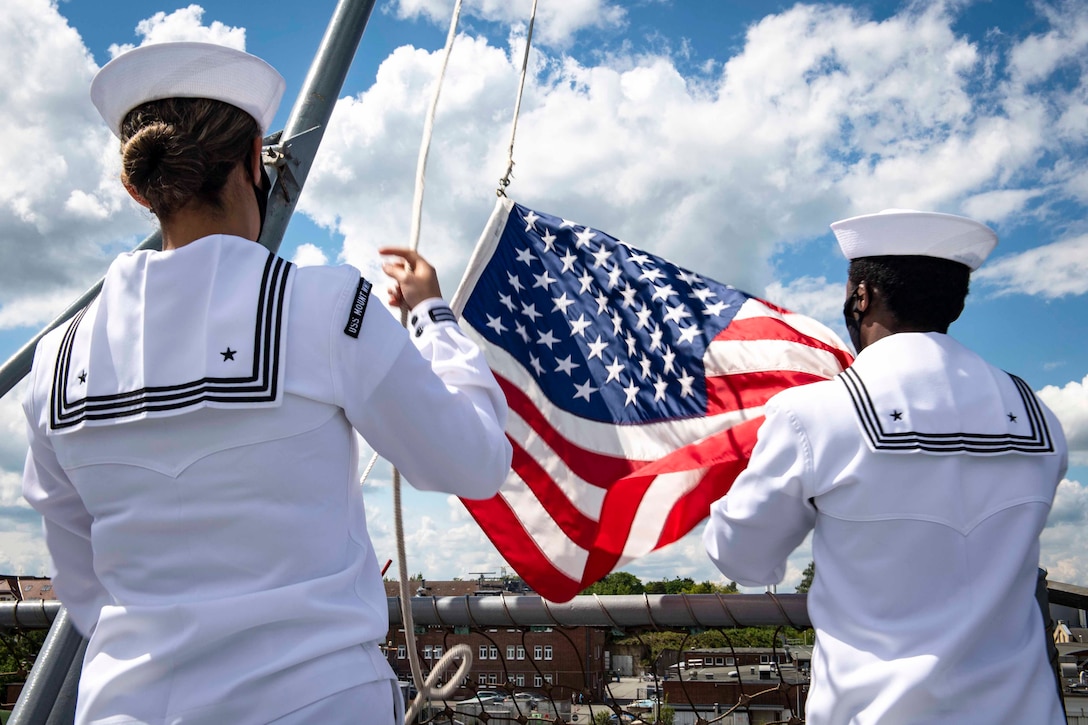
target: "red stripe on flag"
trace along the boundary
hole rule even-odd
[[[540,549],[533,537],[526,532],[517,517],[503,498],[498,495],[486,500],[471,500],[461,499],[470,513],[507,562],[517,571],[531,588],[545,598],[554,601],[567,601],[582,589],[581,585],[556,568]]]
[[[525,482],[535,495],[551,517],[567,537],[584,549],[592,548],[596,533],[597,521],[586,516],[576,507],[572,505],[568,497],[535,459],[516,442],[511,439],[513,446],[512,468]]]
[[[748,341],[756,343],[771,340],[795,342],[819,350],[825,351],[833,355],[844,369],[853,363],[853,356],[847,351],[805,334],[790,326],[787,320],[768,316],[758,316],[733,321],[713,339],[724,341]]]
[[[773,370],[769,371],[714,376],[707,379],[707,414],[712,415],[761,407],[774,395],[789,387],[825,380],[823,376],[806,372]]]
[[[638,469],[643,462],[622,459],[589,451],[577,445],[555,429],[522,390],[499,374],[494,374],[506,397],[510,409],[523,419],[552,449],[566,464],[574,474],[588,483],[606,488],[615,480]],[[568,431],[575,436],[578,431]]]
[[[711,505],[727,493],[736,479],[747,466],[756,442],[758,430],[765,419],[762,417],[740,424],[716,436],[721,447],[722,455],[719,460],[713,463],[700,484],[677,500],[663,526],[661,536],[654,548],[660,548],[681,538],[708,516]]]
[[[631,534],[632,524],[646,492],[655,479],[661,474],[704,468],[717,471],[725,464],[737,461],[741,462],[737,472],[743,469],[754,445],[756,433],[764,418],[760,417],[739,424],[676,451],[644,467],[636,473],[616,482],[606,495],[599,526],[599,532],[594,548],[617,559],[622,553]],[[728,490],[733,480],[705,476],[698,486],[708,488],[701,496],[715,500]],[[705,517],[709,511],[709,503],[697,521]]]

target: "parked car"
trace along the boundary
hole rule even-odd
[[[610,724],[627,723],[633,723],[635,719],[635,716],[627,712],[623,712],[622,717],[618,717],[614,712],[610,717],[608,721]]]
[[[505,698],[504,702],[531,709],[535,709],[538,703],[536,696],[527,692],[518,692]]]
[[[474,695],[457,702],[457,704],[478,705],[500,704],[505,698],[506,694],[498,691],[490,690],[480,690]]]

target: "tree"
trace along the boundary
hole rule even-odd
[[[635,575],[623,571],[609,574],[584,590],[581,594],[588,595],[594,594],[601,595],[612,595],[643,594],[646,590],[641,580]]]
[[[48,633],[48,630],[25,630],[10,629],[0,631],[0,685],[9,683],[25,681],[28,674]]]
[[[717,584],[709,581],[705,581],[694,585],[683,593],[696,594],[734,594],[739,593],[738,585],[734,582],[730,582],[726,585]]]
[[[696,583],[689,577],[680,578],[676,577],[670,580],[663,580],[646,583],[646,593],[659,594],[674,594],[685,593]]]
[[[670,580],[651,581],[645,584],[645,592],[649,594],[706,594],[710,593],[725,594],[738,593],[738,586],[732,582],[726,585],[722,585],[711,582],[709,580],[697,583],[689,577],[676,577]]]
[[[806,568],[803,573],[801,582],[796,588],[797,593],[807,593],[811,586],[814,577],[815,569],[814,559]]]
[[[658,721],[663,725],[673,725],[675,718],[675,709],[669,705],[667,699],[660,705],[658,712]]]

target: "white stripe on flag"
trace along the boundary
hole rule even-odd
[[[543,554],[555,568],[576,581],[581,580],[588,557],[588,552],[570,539],[566,535],[543,506],[529,487],[512,471],[498,494],[504,499],[521,525]]]
[[[668,517],[679,499],[697,487],[707,472],[706,467],[692,470],[671,472],[657,476],[648,488],[640,503],[631,527],[631,533],[628,537],[620,560],[616,566],[648,554],[657,547],[658,535],[642,536],[637,532],[661,532]]]
[[[704,360],[706,376],[777,371],[794,371],[811,373],[830,378],[842,370],[842,365],[833,353],[800,343],[784,340],[716,340],[711,342]]]
[[[587,517],[597,522],[605,494],[605,489],[590,484],[574,474],[564,462],[544,440],[519,416],[512,409],[508,415],[506,431],[549,476],[563,493],[571,505]],[[518,484],[525,485],[519,477]]]

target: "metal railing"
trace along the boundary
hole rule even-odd
[[[431,703],[422,710],[417,723],[560,722],[592,725],[604,713],[616,722],[707,723],[801,723],[808,684],[804,645],[790,639],[809,626],[806,594],[740,594],[580,596],[560,605],[533,595],[500,596],[415,597],[410,601],[423,663],[428,666],[456,644],[469,643],[475,653],[482,647],[497,656],[474,662],[471,678],[453,700]],[[67,615],[58,602],[0,602],[0,629],[37,629],[53,625],[8,725],[70,724],[84,643],[67,622]],[[613,682],[610,669],[595,665],[589,645],[609,639],[609,648],[629,651],[628,677]],[[1046,592],[1052,602],[1088,611],[1088,588],[1051,582]],[[763,647],[766,665],[743,660],[753,655],[744,638],[750,627],[775,627]],[[386,650],[391,665],[404,674],[403,639],[390,641]],[[392,634],[401,624],[399,599],[387,599]],[[711,653],[698,660],[691,659],[694,650]],[[675,644],[661,644],[670,632]]]

